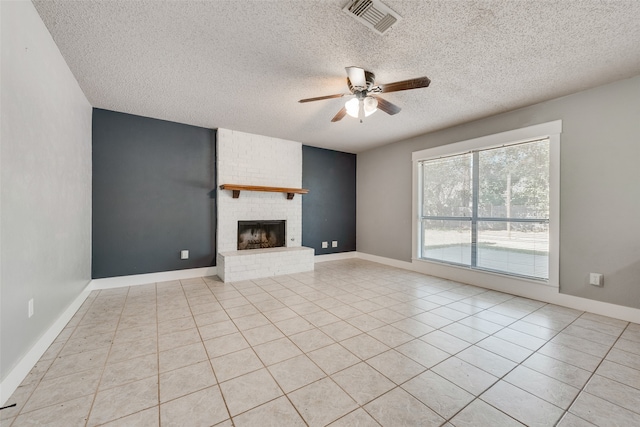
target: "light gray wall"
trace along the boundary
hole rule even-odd
[[[560,285],[562,293],[633,307],[640,308],[640,75],[632,78],[510,112],[380,147],[359,154],[357,172],[357,247],[360,252],[406,261],[411,261],[412,204],[411,199],[412,171],[411,155],[414,151],[560,119],[564,120],[561,141]],[[587,284],[588,272],[599,272],[605,274],[605,286],[601,289]]]
[[[0,265],[1,312],[0,317],[0,380],[4,380],[21,359],[81,292],[91,279],[91,107],[31,2],[7,2],[1,1],[1,103],[2,109],[0,159],[1,174]],[[27,308],[30,297],[34,299],[35,315],[28,319]]]

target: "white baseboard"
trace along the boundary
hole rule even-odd
[[[398,268],[409,270],[413,270],[412,263],[379,256],[364,253],[360,252],[357,252],[357,258],[378,263]]]
[[[91,292],[91,282],[85,288],[58,318],[29,351],[9,373],[6,377],[0,384],[0,405],[4,405],[31,370],[82,305]]]
[[[357,252],[357,258],[438,277],[502,292],[576,309],[635,323],[640,323],[640,309],[623,306],[560,293],[558,288],[528,281],[524,282],[520,280],[511,278],[505,276],[462,269],[449,266],[443,264],[418,261],[413,263]]]
[[[92,290],[107,289],[154,283],[168,281],[200,277],[212,276],[217,274],[217,267],[208,267],[160,272],[135,275],[113,277],[98,279],[93,279],[91,282]]]
[[[357,252],[353,251],[345,252],[330,254],[319,255],[315,255],[314,260],[317,264],[319,262],[332,261],[348,259],[357,258]]]

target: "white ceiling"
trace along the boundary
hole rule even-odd
[[[383,0],[404,19],[383,36],[374,32],[341,11],[349,0],[287,1],[271,0],[197,1],[33,1],[92,106],[211,128],[225,128],[302,142],[309,145],[351,152],[356,152],[640,74],[640,0],[467,1]],[[357,65],[375,73],[379,84],[427,75],[432,81],[430,88],[384,94],[385,98],[403,109],[393,117],[380,111],[361,122],[348,116],[336,123],[329,122],[346,100],[336,99],[300,104],[298,99],[347,92],[345,66]]]

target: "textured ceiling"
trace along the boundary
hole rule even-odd
[[[225,128],[297,141],[310,145],[354,152],[532,104],[602,84],[640,74],[640,0],[479,1],[384,0],[403,19],[384,35],[379,35],[342,12],[347,0],[303,1],[253,0],[215,1],[44,1],[33,2],[92,106],[211,128]],[[336,99],[300,104],[298,99],[347,92],[345,66],[357,65],[375,73],[379,84],[427,75],[432,81],[430,88],[384,94],[385,98],[403,109],[393,117],[380,111],[360,122],[348,116],[336,123],[329,122],[346,100]]]

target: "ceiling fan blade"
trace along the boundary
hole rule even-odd
[[[395,82],[387,84],[380,85],[381,93],[386,93],[407,90],[428,87],[430,83],[430,79],[426,77],[422,77],[401,81]]]
[[[348,75],[349,80],[354,87],[365,87],[367,86],[364,69],[357,67],[352,66],[350,67],[346,67],[345,69]]]
[[[386,113],[390,115],[394,115],[400,112],[401,108],[394,104],[380,97],[376,96],[373,97],[376,98],[378,102],[377,108]]]
[[[311,98],[302,99],[297,102],[302,103],[303,103],[328,99],[339,98],[343,97],[346,94],[333,94],[335,95],[330,95],[317,97]]]
[[[338,111],[338,112],[333,118],[331,121],[331,122],[335,122],[339,121],[343,118],[344,118],[347,113],[347,111],[345,107],[342,108],[342,109]]]

